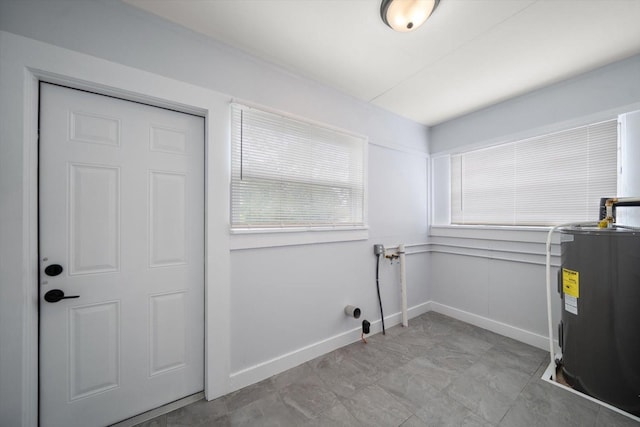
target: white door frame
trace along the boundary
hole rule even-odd
[[[0,398],[0,418],[12,425],[38,426],[38,204],[37,174],[38,170],[38,83],[44,81],[198,115],[205,116],[205,395],[209,400],[230,392],[230,264],[229,241],[229,97],[207,89],[5,32],[0,32],[0,152],[0,182],[11,182],[20,191],[5,191],[6,186],[0,187],[0,231],[0,257],[4,258],[0,289],[0,312],[7,321],[0,323],[0,343],[4,348],[0,363]],[[21,209],[22,215],[15,215],[15,209]]]

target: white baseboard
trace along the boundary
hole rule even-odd
[[[548,337],[541,335],[510,325],[497,321],[442,304],[430,300],[429,305],[431,310],[482,328],[533,346],[541,349],[547,351],[549,350],[549,342]]]
[[[360,339],[361,328],[358,327],[299,349],[230,374],[230,392],[237,390],[265,379],[354,342]],[[548,338],[544,336],[503,323],[432,301],[428,301],[412,307],[408,311],[409,320],[429,311],[434,311],[528,344],[548,351]],[[401,312],[385,316],[385,327],[389,328],[401,323]],[[371,323],[371,335],[382,331],[381,320],[376,320]]]
[[[290,369],[315,358],[352,343],[360,339],[361,328],[356,328],[301,348],[266,361],[230,374],[230,391],[234,391],[263,380],[286,370]]]
[[[326,339],[266,361],[230,374],[230,392],[237,390],[265,379],[347,345],[360,340],[361,328],[358,327]],[[430,310],[430,302],[425,302],[407,309],[409,320]],[[401,313],[399,312],[385,316],[385,329],[401,323]],[[371,322],[371,334],[382,332],[382,325],[380,320]]]

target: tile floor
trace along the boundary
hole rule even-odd
[[[548,362],[547,352],[436,313],[431,312],[410,320],[409,328],[395,327],[388,329],[386,335],[378,334],[368,338],[368,344],[356,342],[256,384],[210,402],[203,400],[138,425],[144,427],[210,426],[518,426],[526,427],[537,426],[639,426],[635,422],[603,407],[545,382],[540,379]]]

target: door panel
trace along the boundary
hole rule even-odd
[[[150,174],[150,192],[151,196],[150,209],[150,253],[151,267],[158,267],[186,264],[186,207],[185,203],[186,175],[154,171]]]
[[[69,355],[70,401],[93,395],[120,386],[120,311],[118,302],[109,302],[107,303],[90,305],[71,308],[69,312]],[[102,369],[94,369],[97,364]],[[94,338],[100,337],[99,342]]]
[[[169,294],[150,296],[150,323],[151,327],[150,340],[150,372],[151,376],[182,367],[185,365],[186,344],[185,339],[185,292],[178,292]]]
[[[120,172],[119,168],[93,165],[69,164],[69,225],[70,229],[69,244],[69,271],[70,275],[97,273],[115,272],[119,270],[120,248],[119,240],[120,234]]]
[[[110,424],[203,390],[204,371],[204,119],[190,115],[48,84],[42,84],[40,110],[39,230],[41,278],[40,285],[40,426],[97,426]],[[45,302],[45,295],[56,288],[70,298],[52,302]],[[47,276],[44,268],[53,264],[62,265],[62,274]]]

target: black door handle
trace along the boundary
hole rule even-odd
[[[59,289],[53,289],[45,293],[44,297],[45,301],[52,303],[58,302],[59,301],[63,299],[79,298],[79,295],[73,296],[65,296],[63,291]]]

